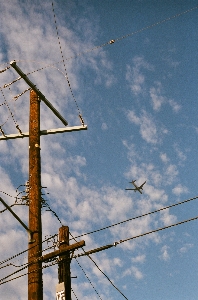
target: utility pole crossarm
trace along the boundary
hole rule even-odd
[[[57,256],[61,256],[65,254],[65,253],[69,251],[73,251],[84,246],[85,246],[85,241],[83,240],[81,241],[76,243],[68,246],[65,246],[63,249],[54,251],[55,252],[47,253],[47,254],[42,256],[41,258],[42,262],[44,262]]]
[[[37,88],[31,81],[27,76],[25,73],[23,73],[21,69],[17,66],[16,61],[11,61],[10,64],[16,71],[25,81],[37,94],[41,100],[45,101],[44,102],[53,112],[62,122],[66,127],[68,124],[68,123],[60,114],[53,106]]]
[[[74,131],[87,130],[87,125],[83,125],[85,126],[79,126],[67,127],[54,129],[42,130],[40,131],[40,135],[56,134],[57,133],[70,132]],[[4,135],[0,136],[0,140],[16,139],[19,138],[29,137],[29,132],[24,132],[21,134],[14,134]]]

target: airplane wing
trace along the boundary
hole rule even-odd
[[[127,188],[124,190],[138,190],[135,188]]]
[[[146,180],[140,187],[139,185],[139,189],[143,189],[143,187],[146,182]]]

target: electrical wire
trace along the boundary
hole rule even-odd
[[[24,91],[17,95],[12,98],[16,101],[17,100],[18,100],[19,97],[26,93],[26,92],[31,90],[31,88],[28,88],[24,90]]]
[[[89,259],[93,262],[98,269],[107,279],[111,284],[124,298],[128,300],[124,294],[116,287],[110,279],[99,267],[96,263],[91,257],[90,255],[87,255]],[[71,233],[70,234],[77,243],[77,240],[73,237]],[[86,253],[83,247],[82,248],[83,252]],[[76,257],[75,258],[77,261]]]
[[[76,295],[73,289],[71,287],[71,290],[77,300],[79,300]]]
[[[12,198],[16,198],[16,197],[9,194],[5,192],[0,190],[0,193],[2,193]]]
[[[84,270],[76,258],[76,261],[79,266],[87,279],[96,293],[98,295],[99,299],[101,299],[102,300],[102,299],[97,291],[93,285],[87,274],[86,274]]]
[[[22,250],[24,251],[17,253],[19,254],[16,254],[11,257],[4,260],[0,262],[0,266],[1,265],[21,255],[27,252],[28,252],[28,250],[33,248],[37,246],[39,244],[37,244],[28,249]],[[58,235],[59,234],[55,234],[47,238],[43,241],[41,242],[43,243]],[[45,250],[46,249],[42,250],[45,251]]]
[[[152,233],[158,232],[169,228],[179,226],[177,225],[185,224],[185,223],[193,221],[198,219],[198,216],[195,217],[190,219],[189,219],[173,224],[163,227],[157,229],[141,234],[134,237],[127,238],[123,240],[118,241],[120,242],[115,242],[114,245],[120,244],[134,239],[144,236],[148,235]]]
[[[163,227],[147,232],[139,235],[121,240],[117,242],[114,242],[114,246],[116,246],[122,243],[138,238],[144,236],[160,231],[177,226],[198,219],[198,216],[195,217],[190,219],[189,219],[173,224]],[[1,279],[0,280],[0,285],[11,281],[26,275],[33,272],[37,271],[39,269],[36,269],[32,271],[18,276],[10,279],[6,281],[4,280],[11,276],[21,271],[27,267],[26,265],[25,267],[24,267]],[[88,256],[93,262],[96,266],[110,282],[125,298],[126,299],[127,299],[120,291],[111,281],[108,277],[97,265],[89,255]],[[42,269],[43,269],[56,264],[58,263],[57,261],[50,264],[42,267]],[[79,263],[76,258],[77,263],[79,264]],[[84,270],[83,271],[84,273]],[[86,276],[87,278],[87,275]],[[2,281],[4,282],[1,282]]]
[[[114,44],[115,42],[120,41],[131,36],[135,35],[144,31],[152,28],[156,26],[164,23],[174,19],[188,13],[193,11],[194,10],[198,9],[198,6],[196,6],[192,8],[185,11],[169,17],[160,21],[156,22],[152,24],[142,28],[136,31],[134,31],[130,33],[114,39],[111,39],[111,40],[99,45],[92,48],[79,53],[73,56],[66,58],[66,60],[71,59],[73,59],[84,54],[91,52],[100,48],[104,47],[108,45]]]
[[[168,206],[155,210],[141,215],[134,217],[128,219],[111,225],[86,233],[80,235],[75,237],[76,238],[82,237],[87,235],[101,231],[107,229],[111,228],[115,226],[120,225],[127,222],[140,218],[156,213],[179,205],[184,204],[191,201],[198,199],[198,196],[192,198],[176,203],[172,204]],[[72,237],[71,241],[73,239]]]
[[[32,273],[36,272],[40,269],[44,269],[54,265],[58,263],[56,260],[56,262],[52,262],[52,263],[48,265],[42,266],[42,268],[37,268],[32,271],[22,274],[18,276],[5,281],[2,280],[6,279],[11,276],[23,270],[24,268],[25,270],[25,267],[20,269],[21,270],[18,270],[7,276],[1,279],[0,280],[0,285],[2,285],[9,282],[22,277]],[[1,282],[2,281],[4,282]]]
[[[135,237],[131,237],[118,241],[117,241],[112,244],[111,243],[112,248],[114,245],[115,247],[120,244],[134,239],[148,235],[154,233],[167,229],[181,225],[198,219],[198,216],[196,216],[196,217],[182,221],[172,224],[167,226],[152,230],[148,232],[134,236]],[[89,257],[89,252],[91,251],[89,251],[81,254],[79,254],[72,257],[74,258],[86,255]],[[105,245],[97,249],[108,249],[110,245]],[[93,251],[92,253],[94,253]]]
[[[11,66],[7,66],[7,67],[1,70],[0,69],[0,73],[2,73],[9,69],[10,67]]]
[[[47,209],[45,210],[48,211],[52,212],[52,214],[56,217],[59,222],[60,222],[61,226],[63,226],[63,225],[60,219],[56,213],[56,212],[52,210],[49,204],[44,200],[43,199],[44,203],[44,205]]]
[[[184,204],[185,203],[198,199],[198,196],[194,197],[183,201],[181,202],[175,203],[170,205],[151,212],[146,213],[142,215],[131,218],[114,224],[104,227],[100,229],[89,232],[75,237],[72,236],[70,232],[70,234],[72,237],[73,238],[69,240],[75,239],[74,240],[76,241],[77,238],[84,236],[101,231],[118,225],[134,220],[138,218],[139,218],[153,214],[157,212],[159,212],[169,208]],[[8,261],[14,259],[14,258],[23,254],[29,250],[27,249],[23,251],[1,262],[0,261],[0,265],[7,262]],[[43,241],[41,242],[43,243],[49,240],[54,237],[57,237],[58,235],[59,234],[55,234],[50,237],[47,238]],[[6,194],[11,197],[14,197],[2,191],[0,191]],[[34,245],[33,247],[35,247]]]
[[[52,8],[54,16],[54,20],[56,29],[57,36],[59,47],[61,53],[63,66],[64,66],[65,73],[65,77],[67,81],[72,97],[76,105],[77,111],[78,109],[78,114],[82,125],[84,126],[84,121],[77,102],[72,89],[71,86],[69,79],[67,70],[64,57],[63,55],[62,48],[59,35],[56,19],[55,11],[54,9],[54,5],[52,1]]]
[[[5,134],[3,130],[2,131],[2,126],[4,126],[7,122],[9,120],[10,115],[11,116],[12,119],[15,125],[15,126],[19,131],[20,133],[21,131],[19,128],[19,124],[18,126],[16,119],[15,121],[14,115],[11,110],[9,105],[8,104],[8,103],[3,92],[2,88],[0,87],[1,92],[4,99],[4,102],[10,114],[7,118],[5,122],[4,120],[4,123],[0,125],[0,130],[3,136],[4,135],[5,137]],[[9,89],[10,91],[10,88]]]

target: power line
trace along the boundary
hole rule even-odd
[[[170,208],[173,207],[186,203],[192,201],[196,199],[198,199],[198,196],[194,197],[183,201],[181,202],[175,203],[165,207],[149,212],[138,216],[134,217],[128,219],[111,225],[86,233],[80,235],[75,237],[76,238],[77,238],[94,233],[107,229],[108,229],[115,226],[120,225],[127,222],[143,217],[159,212]],[[72,237],[71,241],[73,239]]]
[[[124,239],[114,243],[113,245],[116,246],[122,243],[144,236],[160,231],[170,228],[175,227],[179,225],[184,224],[188,222],[193,221],[198,219],[198,216],[195,217],[190,219],[189,219],[173,224],[163,227],[157,229],[132,237]],[[28,266],[24,266],[24,267],[1,279],[0,280],[0,285],[16,279],[26,275],[30,273],[30,272],[28,273],[23,274],[11,279],[7,280],[8,281],[3,281],[4,280],[13,275],[21,271],[27,267]],[[87,256],[93,261],[96,266],[110,282],[125,298],[126,299],[127,299],[120,291],[112,282],[108,277],[98,266],[89,255]],[[41,268],[43,269],[53,265],[57,264],[57,261],[49,265],[47,265]],[[36,272],[38,270],[34,269],[36,270],[30,271],[32,272]],[[76,260],[78,264],[79,264],[76,258],[77,257],[74,257]],[[3,282],[1,282],[2,280]],[[84,249],[83,250],[84,252]]]
[[[124,223],[139,218],[162,211],[166,209],[180,205],[194,200],[197,199],[198,199],[198,196],[191,198],[183,201],[181,202],[176,203],[153,211],[142,215],[131,218],[117,223],[104,227],[100,229],[89,232],[75,237],[72,236],[70,232],[70,235],[73,237],[71,238],[75,240],[78,238],[87,235],[101,231]],[[0,261],[0,265],[21,255],[28,251],[28,249],[26,249],[19,253],[1,262]],[[43,243],[51,239],[52,238],[57,236],[59,234],[55,234],[50,237],[46,238],[43,242]],[[14,197],[4,192],[2,193],[4,193],[11,197]],[[2,192],[1,190],[0,192]]]
[[[152,24],[142,28],[138,30],[114,39],[111,39],[111,40],[99,45],[92,48],[86,50],[82,52],[77,53],[76,55],[65,58],[61,57],[63,58],[63,60],[56,62],[52,63],[54,64],[49,64],[39,69],[33,70],[33,71],[26,74],[27,75],[43,70],[46,68],[52,67],[57,68],[53,65],[57,64],[62,63],[66,60],[68,60],[73,59],[84,54],[88,53],[108,45],[114,44],[117,41],[119,41],[131,36],[132,36],[146,30],[154,27],[161,24],[169,21],[185,14],[197,9],[198,7],[198,6],[196,6],[192,8],[185,11],[172,16]],[[21,79],[21,77],[20,77],[15,80],[14,79],[11,83],[7,84],[4,85],[4,88]],[[9,65],[8,67],[0,71],[0,73],[2,73],[7,70],[11,68],[10,67]],[[17,60],[17,62],[22,61],[27,61],[27,60],[21,60]],[[54,16],[56,19],[56,16],[53,8]],[[39,62],[34,60],[33,61],[34,62]],[[52,6],[53,6],[53,2],[52,1]],[[59,40],[61,39],[58,36]],[[63,73],[64,77],[66,76]],[[40,62],[38,63],[42,63],[44,62]],[[29,61],[31,61],[33,60],[28,60]],[[56,20],[55,23],[56,25]],[[62,52],[62,47],[61,50]]]
[[[66,60],[75,58],[82,55],[93,51],[106,46],[109,45],[113,44],[118,41],[122,40],[131,36],[135,35],[148,29],[150,29],[158,25],[162,24],[178,17],[188,13],[192,11],[197,9],[198,7],[198,6],[196,6],[192,8],[185,11],[172,16],[157,22],[142,28],[136,31],[134,31],[130,33],[114,39],[111,39],[111,40],[99,45],[92,48],[79,53],[73,56],[66,58]]]
[[[89,254],[88,256],[92,261],[98,269],[99,271],[100,269],[100,271],[107,279],[112,285],[124,298],[128,300],[128,298],[118,289],[110,279],[99,267],[96,263],[90,256]]]
[[[22,274],[18,276],[5,281],[2,280],[6,279],[11,276],[21,271],[27,267],[23,267],[25,268],[21,268],[21,269],[16,271],[9,275],[1,279],[0,280],[0,285],[2,285],[9,282],[17,279],[27,275],[38,271],[38,269],[38,268],[37,268],[32,271]],[[59,262],[54,262],[48,265],[42,266],[42,268],[39,268],[40,269],[44,269],[54,265],[58,263]],[[4,282],[1,282],[2,281]]]
[[[54,9],[54,5],[52,1],[52,8],[54,16],[54,20],[56,29],[57,37],[59,45],[60,53],[61,51],[62,60],[65,72],[65,77],[67,81],[70,91],[77,108],[79,115],[80,120],[82,125],[84,126],[84,121],[78,105],[76,99],[72,90],[68,75],[68,73],[66,67],[65,60],[63,55],[62,48],[59,35],[56,19],[55,11]]]
[[[7,66],[7,67],[1,70],[0,69],[0,73],[2,73],[9,69],[10,67],[11,66]]]
[[[83,272],[85,276],[89,282],[96,293],[101,300],[102,300],[102,299],[97,291],[91,281],[88,276],[85,272],[81,265],[80,264],[76,258],[76,261],[79,266]]]
[[[1,265],[19,256],[27,252],[28,252],[29,249],[27,249],[23,250],[24,251],[17,253],[19,254],[16,254],[11,257],[4,260],[0,262],[0,266]],[[45,242],[56,236],[58,235],[56,234],[55,234],[51,236],[42,241],[43,244]],[[36,247],[36,245],[35,245],[30,248],[32,248]],[[42,250],[45,251],[45,250],[46,249]]]
[[[4,103],[6,106],[15,125],[15,127],[18,129],[21,134],[21,131],[18,124],[17,123],[17,122],[14,117],[14,115],[11,110],[9,105],[8,104],[7,100],[6,99],[3,91],[1,87],[0,88],[1,92],[4,99]],[[5,137],[5,134],[2,128],[2,126],[4,126],[7,122],[9,119],[9,115],[6,120],[2,125],[1,123],[0,130],[3,136],[4,135]],[[9,89],[10,91],[10,88]]]
[[[99,267],[96,263],[91,257],[90,255],[87,255],[89,259],[93,262],[98,269],[107,279],[116,290],[123,296],[124,296],[124,298],[128,300],[124,295],[113,283],[110,279]],[[73,237],[71,233],[70,234],[73,238],[76,242],[76,238]],[[86,253],[84,249],[83,250],[83,246],[82,248],[83,252]],[[77,260],[76,258],[77,256],[74,258]]]
[[[76,295],[73,289],[71,287],[71,290],[77,300],[79,300]]]
[[[198,7],[198,6],[196,6],[192,8],[185,11],[172,16],[152,24],[142,28],[138,30],[114,39],[111,39],[111,40],[94,47],[86,50],[82,52],[77,53],[76,55],[65,58],[63,60],[56,62],[52,63],[54,64],[49,64],[41,68],[28,73],[25,75],[30,75],[30,74],[46,69],[44,68],[52,67],[57,68],[53,65],[58,64],[63,62],[66,60],[74,59],[75,58],[82,55],[93,51],[108,45],[114,44],[117,41],[119,41],[131,36],[132,36],[146,30],[154,27],[161,24],[169,21],[185,14],[197,9]],[[5,84],[4,87],[6,87],[11,84],[22,78],[20,77],[18,78],[9,84]],[[0,73],[2,73],[7,70],[10,69],[10,66],[9,66],[2,70],[0,70]],[[22,61],[27,61],[27,60],[17,60],[17,62]],[[32,60],[29,60],[28,61],[37,62],[39,61]],[[56,19],[56,16],[53,8],[54,16]],[[45,62],[38,62],[40,63],[44,63]],[[52,1],[52,6],[53,6],[53,2]],[[56,20],[55,23],[56,25]],[[62,52],[62,47],[61,50]],[[9,63],[8,61],[7,64]]]
[[[167,226],[152,230],[148,232],[141,234],[140,234],[136,236],[127,238],[114,243],[110,245],[106,245],[99,248],[98,249],[107,249],[111,247],[115,246],[115,247],[120,244],[137,238],[151,234],[157,232],[174,227],[184,224],[188,222],[190,222],[198,219],[198,216],[196,216],[196,217],[182,221],[172,224]],[[74,258],[86,255],[89,257],[89,254],[90,252],[95,253],[97,249],[94,249],[95,250],[88,251],[77,255],[72,257]]]
[[[115,242],[114,245],[117,246],[115,245],[120,244],[127,241],[138,238],[144,236],[148,235],[149,234],[164,230],[172,227],[176,227],[177,226],[188,222],[193,221],[198,219],[198,216],[195,217],[184,221],[183,221],[173,224],[163,227],[153,230],[143,234],[138,235],[134,237],[126,238],[128,239],[120,240],[119,242]]]

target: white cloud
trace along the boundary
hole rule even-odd
[[[167,209],[165,210],[160,212],[160,218],[163,223],[163,227],[164,225],[165,227],[173,224],[177,221],[177,217],[175,215],[171,215],[169,212],[169,209]]]
[[[144,275],[143,274],[137,267],[133,266],[132,267],[125,270],[122,276],[124,277],[127,276],[132,276],[136,279],[139,280],[143,279]]]
[[[186,156],[177,144],[174,144],[174,149],[177,155],[180,160],[180,162],[184,162],[186,160]]]
[[[140,117],[137,116],[133,110],[129,110],[127,116],[129,120],[129,121],[140,127],[140,133],[143,139],[147,142],[152,144],[156,144],[159,143],[160,140],[159,135],[159,130],[154,121],[152,117],[145,111],[143,111]]]
[[[161,152],[160,157],[162,161],[162,162],[167,163],[169,162],[169,159],[166,153],[162,153]]]
[[[181,109],[181,105],[179,105],[176,101],[172,100],[170,100],[168,101],[174,112],[176,112],[176,113],[180,111]]]
[[[169,99],[167,99],[164,95],[163,97],[162,90],[163,90],[161,82],[155,82],[156,87],[151,87],[149,92],[150,94],[152,106],[154,111],[160,111],[161,108],[163,104],[169,104],[174,112],[177,113],[181,108],[181,107],[175,100]]]
[[[141,71],[141,69],[152,70],[153,70],[153,68],[150,64],[145,61],[143,57],[137,56],[133,59],[133,66],[127,65],[126,79],[129,83],[131,90],[136,96],[144,92],[145,86],[144,88],[145,82],[145,76]]]
[[[184,193],[188,193],[188,188],[184,186],[183,186],[180,184],[179,184],[172,189],[173,194],[176,194],[174,195],[179,196]]]
[[[103,122],[101,128],[103,129],[101,130],[105,130],[104,131],[108,129],[108,128],[107,124]]]
[[[165,103],[166,100],[165,99],[161,94],[161,84],[159,83],[157,83],[157,87],[154,87],[150,88],[150,95],[152,102],[153,108],[155,111],[159,111],[160,110],[163,103]]]
[[[144,275],[143,274],[137,267],[134,266],[131,268],[132,274],[137,280],[139,280],[143,279]]]
[[[194,248],[194,244],[186,243],[188,244],[186,244],[182,247],[180,248],[178,252],[182,254],[187,253],[193,246]]]
[[[171,260],[170,259],[170,255],[168,251],[169,251],[170,247],[166,245],[164,245],[161,249],[161,253],[160,258],[165,261]]]
[[[166,182],[168,184],[172,184],[175,180],[179,172],[178,171],[177,166],[173,164],[169,164],[166,168],[165,170]]]
[[[145,262],[146,256],[144,253],[143,255],[139,255],[133,258],[132,257],[132,262],[135,263],[141,263]]]

